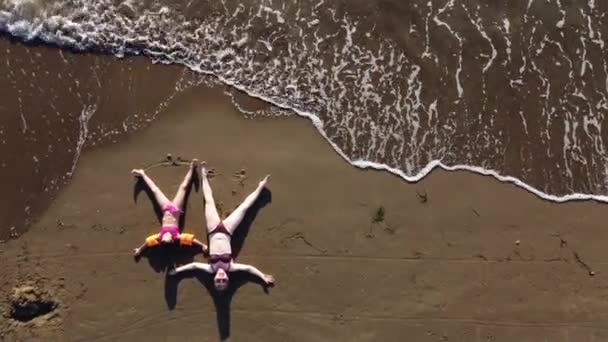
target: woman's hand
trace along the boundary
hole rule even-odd
[[[273,276],[268,274],[265,274],[263,278],[263,279],[267,285],[272,286],[274,286],[275,280]]]
[[[268,183],[270,175],[268,175],[261,181],[260,181],[259,185],[263,187],[266,187]]]

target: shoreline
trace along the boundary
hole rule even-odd
[[[333,147],[337,153],[351,164],[357,167],[371,167],[377,169],[382,169],[397,175],[407,182],[416,182],[427,176],[432,169],[439,167],[445,170],[465,170],[486,175],[491,175],[501,182],[508,182],[513,184],[546,200],[556,202],[562,202],[574,200],[592,200],[602,202],[608,202],[608,195],[598,193],[605,193],[606,189],[603,179],[598,180],[596,177],[603,177],[603,160],[595,164],[594,171],[589,173],[588,177],[581,177],[577,176],[577,172],[583,172],[579,170],[569,177],[580,180],[590,180],[591,184],[579,184],[579,186],[575,186],[568,182],[556,183],[557,184],[569,184],[563,186],[567,189],[562,189],[552,192],[544,192],[552,189],[551,186],[547,185],[545,191],[541,190],[544,183],[535,179],[533,175],[529,175],[521,169],[516,168],[511,171],[505,167],[503,172],[495,170],[500,170],[502,165],[495,165],[495,168],[484,168],[474,165],[482,165],[493,157],[494,153],[481,154],[477,163],[448,165],[441,162],[441,159],[434,159],[424,163],[417,163],[415,169],[420,169],[416,174],[408,176],[404,170],[407,170],[406,163],[390,161],[386,163],[375,162],[364,160],[354,157],[346,157],[354,154],[348,152],[346,147],[340,148],[336,139],[331,140],[323,129],[320,117],[322,111],[306,111],[303,104],[299,103],[301,108],[294,108],[298,105],[293,103],[288,104],[288,97],[283,97],[273,94],[264,95],[264,88],[255,88],[243,81],[243,79],[234,78],[233,73],[221,74],[224,69],[220,68],[213,69],[210,65],[216,65],[212,63],[206,64],[200,62],[206,59],[199,55],[200,60],[192,59],[188,53],[193,52],[187,49],[191,41],[181,46],[184,50],[180,50],[176,46],[176,50],[185,53],[174,56],[168,53],[168,51],[173,52],[173,46],[167,45],[160,43],[156,45],[151,43],[157,43],[154,39],[143,35],[142,36],[149,39],[145,42],[139,43],[134,45],[128,44],[133,37],[117,35],[114,45],[110,44],[104,49],[104,40],[96,35],[97,31],[90,33],[90,40],[74,41],[67,39],[60,35],[56,35],[55,32],[47,32],[43,30],[39,36],[35,36],[36,40],[45,41],[50,46],[59,46],[63,49],[73,48],[71,50],[86,51],[91,51],[95,53],[122,59],[135,57],[147,59],[150,62],[182,67],[190,70],[195,73],[212,76],[216,78],[227,86],[236,88],[240,91],[247,93],[250,97],[258,99],[284,109],[296,112],[299,115],[309,118],[317,128],[322,135]],[[553,163],[550,162],[543,165],[539,164],[533,171],[540,172],[545,168],[553,169],[553,175],[562,173],[559,168],[564,166],[559,164],[559,160],[553,160]],[[9,19],[6,29],[10,33],[5,33],[10,39],[19,40],[15,35],[23,34],[28,31],[12,30],[11,24]],[[401,52],[399,44],[391,40],[387,40],[387,49],[390,50],[394,48],[396,52]],[[169,18],[174,12],[179,13],[179,10],[174,9],[169,6],[166,9]],[[419,70],[412,73],[413,77],[419,74],[421,67],[413,62],[414,69]],[[567,168],[569,169],[568,163],[574,156],[565,156],[564,159]],[[573,191],[569,189],[590,189],[589,193]],[[30,29],[36,26],[33,23],[26,20],[22,25],[30,25]],[[587,157],[595,155],[601,152],[591,150]],[[537,154],[530,154],[539,158],[545,151],[537,151]],[[530,115],[532,116],[536,114],[541,115],[533,110],[538,108],[530,108]],[[472,85],[473,94],[479,91],[476,85]],[[431,132],[440,126],[426,128]],[[511,103],[507,103],[506,108],[516,107]],[[514,141],[518,138],[525,139],[514,133]],[[447,94],[451,94],[452,89],[445,89]],[[397,115],[405,115],[409,113],[402,112],[398,112]],[[404,131],[406,135],[413,130],[411,126],[409,131]],[[391,69],[389,74],[399,74]],[[247,45],[247,38],[240,43]],[[467,143],[467,140],[459,142],[461,145]],[[443,115],[447,115],[449,111],[442,111]],[[367,41],[362,37],[357,37],[362,41]],[[525,129],[527,134],[527,125],[524,120]],[[510,151],[513,153],[518,152],[522,152],[521,148],[519,151]],[[559,193],[564,195],[555,195],[551,193]],[[428,42],[424,51],[429,48]],[[17,19],[19,14],[13,14]],[[498,95],[508,95],[499,92]],[[221,36],[219,29],[216,33]],[[601,133],[601,126],[597,125]],[[108,25],[114,24],[113,22],[109,22]],[[426,106],[431,106],[429,101]],[[425,12],[421,8],[420,13]],[[230,54],[230,58],[236,57]],[[506,85],[501,89],[507,89]],[[596,176],[591,178],[592,173]],[[111,12],[114,9],[107,9]],[[355,23],[354,28],[358,28]],[[188,31],[183,33],[187,35]],[[514,174],[519,176],[510,176]],[[419,113],[415,113],[417,117]],[[559,142],[557,138],[555,142]],[[537,184],[538,186],[530,185]],[[422,107],[424,110],[424,103]],[[431,68],[428,64],[427,67]],[[141,15],[145,16],[149,14]],[[540,179],[542,179],[542,173]]]
[[[442,334],[450,337],[467,336],[473,340],[490,334],[506,342],[515,337],[524,342],[546,338],[561,341],[567,333],[580,339],[604,336],[608,308],[602,299],[608,286],[608,263],[603,252],[608,233],[604,228],[605,209],[594,202],[550,203],[511,185],[470,173],[437,171],[412,185],[384,172],[354,168],[337,156],[306,119],[298,117],[248,120],[238,112],[222,88],[197,87],[180,94],[150,126],[113,145],[91,149],[83,154],[73,180],[24,236],[1,245],[0,262],[7,264],[5,282],[0,284],[0,295],[8,299],[14,287],[32,281],[59,302],[54,318],[23,324],[6,323],[0,331],[7,338],[21,338],[127,340],[146,334],[154,339],[174,338],[215,340],[227,331],[217,323],[229,319],[229,335],[236,340],[302,341],[391,339],[414,335],[417,341],[430,341]],[[275,276],[278,284],[267,295],[253,282],[240,287],[228,303],[217,302],[205,288],[206,280],[188,277],[171,286],[164,275],[165,269],[152,267],[150,258],[134,263],[130,250],[159,227],[148,199],[142,192],[134,202],[134,182],[129,170],[161,159],[168,153],[185,158],[199,157],[220,172],[211,182],[216,200],[225,211],[238,204],[266,173],[270,173],[271,201],[258,212],[245,240],[239,262],[250,263]],[[149,174],[170,197],[185,174],[185,167],[156,167]],[[193,191],[188,200],[186,230],[203,237],[202,195]],[[233,174],[247,170],[243,185]],[[215,310],[228,305],[229,318]],[[169,328],[177,319],[182,327],[178,330]],[[592,277],[579,261],[591,267]]]
[[[269,111],[276,110],[291,113],[309,120],[315,126],[317,131],[341,158],[355,168],[382,170],[398,177],[403,181],[412,184],[417,184],[438,168],[449,172],[463,170],[476,174],[493,177],[499,182],[511,184],[544,200],[557,203],[576,201],[608,202],[608,195],[598,195],[577,193],[561,196],[550,195],[531,186],[515,177],[503,176],[495,171],[467,165],[447,166],[436,160],[428,164],[415,176],[406,176],[401,170],[365,160],[350,160],[324,132],[319,118],[311,113],[294,111],[292,108],[275,104],[270,99],[248,91],[243,87],[239,87],[212,73],[207,76],[197,75],[197,70],[178,63],[153,65],[149,57],[138,55],[128,55],[117,60],[116,55],[78,52],[74,53],[64,49],[55,49],[49,45],[22,44],[12,36],[3,39],[0,48],[10,47],[20,51],[15,56],[30,57],[31,61],[36,62],[31,56],[36,56],[64,62],[67,72],[76,65],[75,57],[81,63],[97,66],[101,64],[106,66],[98,68],[103,73],[112,73],[116,70],[136,68],[135,76],[142,76],[150,82],[169,84],[167,88],[150,97],[147,93],[145,82],[137,82],[129,80],[135,88],[127,87],[129,91],[140,89],[146,98],[153,97],[163,99],[157,106],[151,105],[145,110],[160,112],[181,89],[171,93],[171,84],[180,87],[179,83],[198,82],[220,83],[222,88],[232,94],[232,101],[237,104],[243,103],[242,111],[244,116],[252,116],[250,112],[259,113],[262,117],[265,110]],[[32,167],[39,168],[33,178],[39,177],[39,171],[49,178],[39,182],[35,190],[24,190],[18,193],[14,192],[4,200],[4,205],[11,214],[4,217],[0,231],[0,241],[13,238],[24,232],[48,205],[72,170],[61,163],[67,163],[68,157],[59,155],[52,155],[53,164],[60,165],[49,171],[38,163],[39,154],[44,153],[47,144],[41,143],[24,155],[28,158],[33,156],[34,162],[30,165],[20,161],[14,161],[21,168]],[[112,96],[110,103],[103,103],[99,113],[92,115],[90,126],[97,126],[88,134],[90,139],[83,145],[85,150],[93,148],[104,140],[108,143],[120,139],[149,124],[148,119],[134,119],[133,114],[137,115],[138,109],[133,104],[140,101],[126,99],[99,85],[99,89],[78,85],[71,91],[83,94],[99,91],[100,97]],[[73,103],[61,109],[63,114],[72,112],[72,124],[78,124],[79,119],[77,114],[88,108],[97,108],[98,102],[88,103],[86,101],[73,108]],[[2,178],[18,181],[3,162]],[[126,103],[132,111],[117,115],[111,111],[116,107],[120,108]],[[48,199],[37,199],[35,204],[32,199],[48,189],[51,193]],[[95,69],[92,74],[87,71],[87,77],[76,77],[78,82],[84,82],[87,78],[98,78]],[[120,75],[114,74],[103,82],[123,81]],[[79,135],[81,128],[68,130],[67,135]],[[125,122],[129,122],[128,132],[116,133],[125,127]],[[31,111],[44,116],[44,111],[36,107]],[[17,128],[17,124],[9,123],[9,131]],[[53,124],[51,131],[65,129]],[[48,130],[48,127],[34,127],[34,130]],[[70,149],[74,147],[60,145],[60,149]],[[23,69],[34,69],[35,63]],[[212,81],[204,81],[205,77],[213,77]],[[44,83],[43,78],[36,81]],[[8,144],[14,148],[16,143]],[[152,114],[152,121],[157,117]],[[87,69],[81,66],[77,69]],[[12,69],[7,67],[7,73]],[[110,130],[106,126],[113,126]],[[22,115],[21,120],[26,120]],[[186,88],[192,85],[182,86]]]
[[[204,78],[193,74],[178,66],[153,65],[150,61],[142,57],[130,57],[119,61],[114,57],[92,54],[76,54],[47,46],[35,47],[0,38],[0,49],[6,53],[0,69],[6,76],[0,83],[6,90],[6,98],[0,111],[5,114],[0,121],[0,151],[4,156],[0,170],[0,177],[6,182],[7,194],[0,203],[6,210],[0,218],[0,241],[15,237],[26,231],[70,180],[72,171],[78,168],[77,163],[80,154],[100,146],[110,145],[124,139],[149,124],[179,92],[193,85],[206,82]],[[149,83],[159,84],[149,90]],[[45,106],[40,105],[40,99],[45,99]]]
[[[402,170],[380,163],[364,160],[354,160],[348,157],[327,135],[323,129],[323,124],[317,115],[311,112],[302,111],[273,100],[266,96],[250,91],[245,87],[230,81],[220,75],[177,61],[170,63],[162,63],[168,65],[179,65],[185,67],[193,72],[212,77],[216,79],[227,87],[231,87],[245,94],[253,99],[264,102],[281,109],[292,112],[301,117],[308,119],[327,143],[331,145],[335,152],[348,163],[354,167],[365,169],[369,168],[377,170],[382,170],[390,173],[409,183],[417,183],[429,175],[434,169],[439,168],[445,171],[466,171],[484,176],[490,176],[499,182],[511,184],[544,200],[557,203],[563,203],[573,201],[596,201],[602,203],[608,203],[608,195],[600,195],[580,193],[573,193],[560,196],[546,193],[513,176],[503,175],[496,171],[478,166],[466,165],[457,165],[449,166],[444,164],[439,160],[433,160],[425,166],[414,176],[407,176]]]
[[[607,163],[608,67],[603,49],[608,2],[502,4],[468,2],[453,6],[421,1],[297,2],[111,2],[48,2],[0,0],[0,88],[5,92],[0,107],[0,178],[6,183],[0,219],[0,341],[202,341],[414,341],[531,342],[608,341],[608,257],[606,253],[608,188]],[[231,273],[228,292],[216,292],[209,274],[192,272],[173,277],[166,272],[178,265],[209,260],[192,248],[172,245],[148,249],[140,259],[133,258],[133,249],[161,228],[150,193],[142,189],[130,170],[143,167],[168,198],[173,198],[194,157],[214,171],[210,181],[220,216],[225,217],[270,173],[270,183],[231,238],[234,261],[255,266],[276,279],[276,287],[264,288],[256,278]],[[179,229],[208,244],[203,195],[195,184],[189,191]],[[170,155],[181,163],[162,163]]]

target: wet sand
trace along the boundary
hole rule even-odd
[[[228,97],[219,90],[198,87],[178,95],[152,125],[114,145],[92,149],[83,154],[71,183],[25,235],[0,245],[4,279],[0,282],[0,296],[8,299],[14,287],[31,283],[59,303],[51,313],[24,324],[6,319],[0,329],[3,340],[125,341],[134,339],[212,341],[228,337],[234,341],[532,341],[603,341],[608,339],[608,261],[605,256],[605,205],[590,203],[551,204],[512,186],[474,174],[436,172],[418,184],[408,184],[388,173],[355,169],[339,158],[307,120],[296,117],[248,120],[235,110]],[[211,180],[216,198],[226,212],[237,205],[267,172],[272,174],[266,204],[256,212],[237,260],[255,265],[276,277],[277,285],[266,294],[256,283],[244,283],[231,298],[212,296],[206,289],[207,279],[189,275],[176,283],[165,278],[160,251],[135,263],[130,250],[159,228],[149,199],[142,191],[134,202],[134,180],[128,171],[162,160],[168,152],[187,159],[197,156],[220,174]],[[173,194],[187,169],[183,167],[154,167],[148,172],[169,195]],[[190,195],[185,229],[203,237],[202,195],[194,190]],[[244,169],[246,177],[242,183],[233,175]],[[1,304],[8,315],[10,301]]]
[[[416,181],[429,163],[441,160],[443,166],[514,177],[547,198],[560,201],[573,194],[601,196],[606,193],[608,141],[604,139],[608,124],[608,70],[603,37],[608,36],[608,2],[524,1],[510,4],[484,1],[453,2],[416,0],[340,1],[173,1],[158,0],[119,4],[111,0],[101,0],[91,5],[86,0],[52,1],[36,2],[8,1],[3,7],[12,9],[1,17],[12,33],[22,37],[26,32],[52,43],[62,42],[91,52],[144,53],[156,60],[185,65],[220,76],[224,81],[283,106],[313,114],[326,124],[323,131],[352,161],[361,159],[393,167]],[[148,83],[155,86],[171,83]]]
[[[181,88],[187,88],[190,82],[199,82],[202,78],[178,66],[155,65],[142,57],[131,57],[120,60],[104,55],[74,53],[52,47],[28,45],[1,37],[0,42],[0,87],[1,93],[0,114],[0,178],[6,194],[0,200],[0,206],[4,209],[0,217],[0,241],[20,235],[35,221],[71,178],[71,173],[77,168],[80,152],[94,146],[102,146],[118,142],[125,136],[147,125]]]

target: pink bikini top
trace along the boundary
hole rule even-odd
[[[170,213],[177,218],[184,212],[172,203],[167,203],[162,209],[163,212],[168,212]]]

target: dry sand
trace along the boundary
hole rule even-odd
[[[24,292],[58,302],[50,313],[23,324],[7,318],[1,326],[3,340],[108,341],[150,340],[215,341],[220,336],[239,341],[608,341],[608,261],[604,254],[608,232],[605,228],[606,207],[595,203],[550,204],[510,185],[469,173],[436,172],[418,184],[409,184],[387,173],[355,169],[338,157],[307,120],[298,118],[246,120],[220,91],[199,87],[180,95],[150,127],[114,145],[84,152],[74,179],[25,235],[0,245],[3,275],[0,287],[5,314],[9,314],[13,287],[28,286]],[[185,158],[199,157],[221,173],[211,181],[217,199],[227,211],[238,203],[266,173],[271,173],[271,201],[259,209],[244,242],[238,261],[253,264],[277,278],[277,285],[266,294],[258,284],[244,283],[231,298],[214,298],[197,277],[185,277],[176,284],[166,280],[163,269],[153,268],[146,258],[134,263],[130,250],[159,227],[145,192],[134,201],[134,180],[128,171],[163,159],[167,152]],[[171,196],[184,175],[186,167],[155,167],[148,172]],[[203,237],[202,194],[191,192],[185,229]],[[243,185],[232,174],[246,169]],[[375,214],[384,207],[384,217]]]

